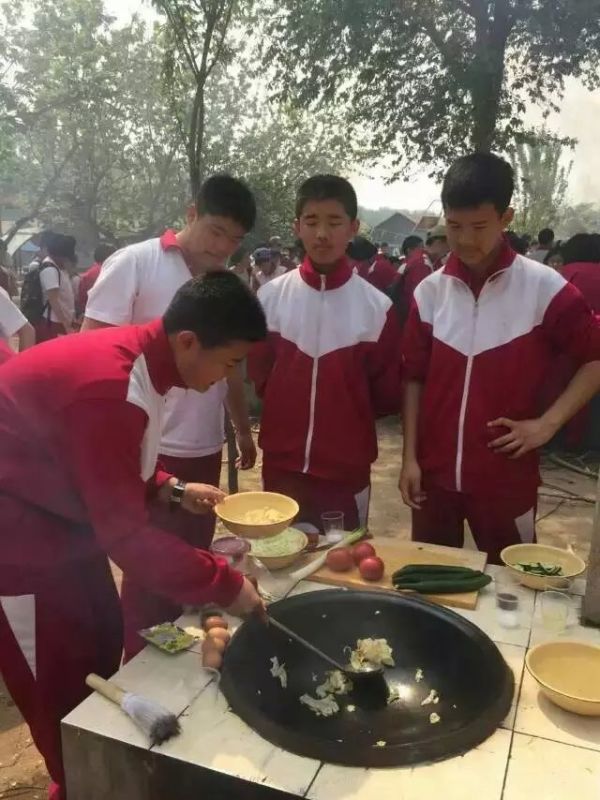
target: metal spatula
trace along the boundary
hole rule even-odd
[[[336,669],[345,674],[352,684],[353,688],[353,693],[370,705],[386,703],[389,696],[389,690],[385,680],[383,667],[379,665],[365,664],[359,671],[348,665],[344,666],[295,632],[267,613],[268,622],[292,639],[311,651]]]

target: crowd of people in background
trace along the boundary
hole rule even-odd
[[[510,233],[514,177],[511,165],[493,154],[475,153],[456,160],[445,177],[442,194],[445,221],[425,237],[407,236],[398,253],[361,235],[356,193],[348,181],[336,175],[315,175],[298,186],[292,247],[276,236],[249,251],[242,248],[256,221],[256,202],[246,183],[225,174],[208,177],[188,211],[184,228],[118,250],[99,243],[94,264],[78,275],[75,238],[49,230],[39,237],[39,252],[18,287],[2,250],[0,405],[0,641],[0,674],[27,721],[52,777],[51,800],[65,800],[59,721],[86,696],[85,676],[91,671],[107,677],[144,646],[139,630],[178,617],[184,604],[216,603],[238,616],[265,611],[253,582],[211,549],[215,526],[214,506],[227,497],[219,487],[226,409],[235,435],[240,470],[254,467],[258,455],[250,424],[244,369],[261,401],[260,439],[263,488],[294,497],[300,509],[294,524],[318,538],[326,511],[342,510],[345,530],[368,526],[372,466],[378,454],[377,418],[403,412],[403,454],[399,490],[412,512],[413,539],[461,547],[467,521],[478,546],[497,564],[504,545],[534,541],[539,474],[537,452],[600,391],[600,320],[596,315],[600,269],[599,236],[582,234],[561,245],[547,229],[533,242]],[[560,386],[549,386],[543,403],[539,394],[561,358],[565,362]],[[122,592],[118,598],[106,556],[123,570]],[[562,256],[561,272],[543,265],[557,250]],[[24,353],[12,354],[7,341],[16,336]]]
[[[6,349],[6,343],[12,339],[20,350],[39,342],[79,330],[91,290],[99,276],[104,262],[118,250],[110,243],[99,243],[95,250],[93,263],[80,272],[74,237],[47,230],[35,238],[39,249],[33,261],[23,269],[23,279],[21,287],[4,243],[0,238],[0,348]],[[429,231],[425,239],[415,234],[408,234],[400,246],[392,248],[387,242],[373,242],[365,235],[357,235],[348,243],[347,256],[355,272],[376,288],[390,295],[402,324],[406,319],[416,288],[422,280],[445,264],[449,251],[445,226],[440,224]],[[600,233],[579,233],[566,240],[557,240],[553,230],[548,227],[539,231],[537,237],[508,230],[506,236],[514,251],[557,270],[580,290],[593,310],[600,314]],[[300,266],[306,254],[300,240],[284,245],[280,236],[274,236],[251,249],[243,244],[228,260],[229,269],[255,292],[274,279]],[[31,326],[35,330],[32,341]]]

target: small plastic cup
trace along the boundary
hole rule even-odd
[[[503,627],[510,628],[518,628],[520,623],[522,590],[515,576],[508,569],[503,569],[495,576],[494,583],[496,606],[496,613],[498,621]]]
[[[328,542],[333,544],[339,542],[343,539],[345,533],[344,526],[344,513],[340,511],[333,511],[331,512],[326,512],[321,515],[321,520],[325,536]]]
[[[210,546],[210,552],[214,555],[226,559],[229,565],[242,572],[246,572],[247,564],[247,555],[250,550],[250,544],[247,540],[234,536],[226,536],[215,539]]]
[[[542,623],[545,629],[555,634],[563,633],[568,624],[571,605],[571,598],[568,594],[554,590],[544,590],[541,596],[541,611]]]

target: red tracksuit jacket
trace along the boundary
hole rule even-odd
[[[258,292],[268,320],[268,340],[255,346],[249,360],[249,374],[264,402],[260,438],[266,464],[283,470],[356,485],[368,485],[371,464],[377,457],[375,417],[399,412],[401,381],[401,350],[398,324],[389,299],[353,271],[345,257],[328,277],[318,273],[307,258],[299,268],[269,283]]]
[[[560,272],[564,279],[578,288],[586,301],[596,314],[600,314],[600,263],[590,262],[576,262],[565,265]]]
[[[242,579],[227,564],[148,524],[146,499],[170,476],[156,469],[165,394],[173,386],[181,383],[161,320],[145,325],[115,328],[64,337],[30,349],[0,366],[0,595],[31,592],[49,570],[60,570],[61,565],[105,551],[135,582],[182,604],[200,604],[210,600],[227,605],[238,595]]]
[[[355,262],[357,268],[358,274],[373,286],[383,292],[387,292],[398,275],[398,271],[387,257],[379,253],[375,258],[370,261],[360,262]]]
[[[539,389],[556,353],[566,352],[579,364],[600,359],[600,329],[581,294],[553,269],[514,253],[506,242],[495,271],[489,276],[477,298],[470,288],[468,271],[453,254],[445,266],[418,284],[405,330],[403,344],[406,377],[424,383],[419,418],[418,457],[427,485],[468,493],[505,494],[533,490],[539,483],[538,456],[533,452],[515,461],[489,450],[488,443],[503,431],[487,429],[487,423],[501,416],[517,420],[536,417]]]

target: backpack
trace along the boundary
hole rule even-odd
[[[23,281],[21,292],[20,308],[23,314],[32,325],[39,323],[44,318],[44,314],[50,310],[49,305],[44,299],[44,294],[41,282],[40,274],[42,270],[47,267],[54,267],[57,271],[60,279],[60,271],[56,265],[52,263],[43,262],[37,266],[30,269],[26,274]]]
[[[406,322],[410,308],[410,304],[406,289],[406,271],[398,275],[388,290],[388,294],[396,311],[401,329]]]

